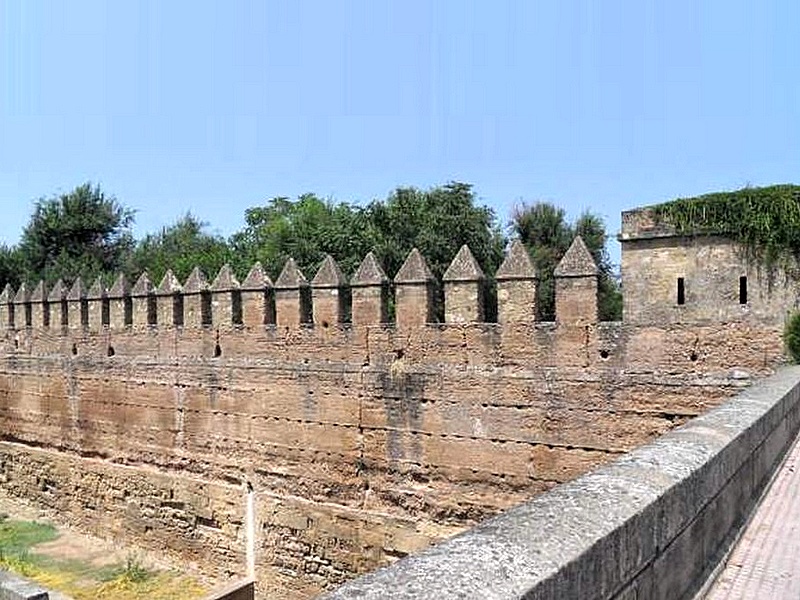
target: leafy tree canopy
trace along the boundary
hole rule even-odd
[[[0,293],[8,283],[16,290],[21,282],[22,269],[20,253],[17,248],[4,245],[0,245]]]
[[[19,256],[24,278],[32,282],[42,278],[51,283],[60,277],[69,282],[79,275],[87,282],[99,275],[120,269],[133,243],[130,227],[133,222],[133,211],[120,203],[112,196],[107,196],[99,187],[86,183],[65,194],[47,199],[43,198],[36,201],[31,219],[23,232],[18,248]]]
[[[188,212],[173,224],[164,228],[156,234],[148,234],[138,242],[128,258],[126,270],[131,280],[135,280],[143,271],[147,270],[151,279],[156,285],[160,282],[167,270],[171,269],[181,282],[185,281],[196,265],[210,278],[214,278],[222,265],[231,260],[230,250],[224,238],[205,232],[207,225]]]
[[[708,234],[729,236],[740,243],[747,252],[748,257],[767,269],[772,277],[777,267],[788,267],[800,260],[800,186],[785,184],[763,187],[748,187],[735,191],[713,193],[691,198],[680,198],[651,207],[656,219],[673,227],[680,235]]]
[[[326,254],[334,256],[342,269],[347,273],[352,273],[369,250],[369,246],[365,209],[345,203],[335,203],[321,199],[313,194],[303,194],[296,202],[284,197],[273,198],[264,206],[250,208],[245,211],[245,228],[232,236],[230,241],[235,257],[235,269],[240,275],[246,273],[255,261],[260,261],[266,270],[274,277],[278,275],[289,257],[293,257],[307,277],[313,277]]]
[[[607,250],[607,235],[605,225],[601,217],[586,211],[573,223],[567,222],[565,210],[546,202],[537,202],[532,204],[522,204],[515,209],[511,223],[512,232],[521,239],[528,249],[540,278],[537,293],[537,309],[542,320],[551,320],[555,319],[555,283],[553,273],[560,260],[566,252],[576,235],[581,235],[599,268],[598,295],[598,310],[600,320],[620,320],[622,310],[622,297]]]
[[[471,184],[452,182],[442,186],[423,191],[413,187],[396,189],[385,201],[375,201],[368,206],[371,241],[376,254],[390,277],[394,276],[412,248],[417,247],[426,259],[433,274],[440,279],[462,245],[468,244],[476,259],[488,276],[492,277],[503,258],[503,250],[506,241],[491,209],[485,206],[478,206]]]

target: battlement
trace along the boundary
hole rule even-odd
[[[8,493],[32,500],[94,532],[172,553],[226,575],[254,569],[260,591],[276,598],[305,598],[431,544],[605,463],[700,414],[783,362],[782,319],[798,303],[794,286],[769,289],[728,239],[718,236],[676,237],[656,230],[642,210],[625,213],[622,236],[623,321],[598,323],[598,268],[583,241],[577,237],[555,270],[556,322],[538,322],[536,308],[540,280],[526,247],[515,240],[495,274],[484,272],[467,246],[461,247],[438,283],[421,252],[413,249],[392,279],[369,252],[349,281],[331,255],[312,273],[304,273],[291,258],[274,281],[258,262],[241,281],[227,264],[215,275],[196,268],[182,281],[170,270],[157,282],[144,272],[133,282],[121,274],[108,289],[99,281],[27,282],[0,292],[0,476]],[[497,323],[484,322],[496,307],[486,307],[485,297],[497,297]],[[497,294],[485,294],[492,279]],[[433,322],[441,308],[445,323]]]
[[[654,210],[650,207],[642,207],[622,212],[622,224],[619,236],[620,241],[625,241],[637,239],[666,238],[679,236],[674,227],[662,220],[657,219]]]
[[[21,330],[92,331],[180,327],[189,329],[275,326],[280,329],[389,326],[405,331],[434,322],[436,282],[422,254],[414,248],[393,279],[395,320],[389,323],[390,282],[371,252],[367,255],[349,283],[332,256],[327,256],[310,282],[290,257],[274,284],[257,263],[241,284],[228,264],[222,267],[211,282],[197,266],[182,284],[170,269],[156,286],[145,271],[131,288],[123,274],[108,290],[99,279],[89,288],[77,277],[68,289],[60,279],[48,290],[44,282],[39,280],[32,293],[24,282],[16,292],[8,285],[0,296],[0,330]],[[581,239],[577,238],[557,268],[557,322],[597,323],[597,267]],[[466,244],[460,250],[443,276],[445,323],[461,324],[485,322],[485,275]],[[535,322],[537,275],[523,246],[516,241],[496,274],[499,304],[497,312],[503,324]]]

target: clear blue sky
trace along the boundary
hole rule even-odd
[[[620,210],[675,197],[751,185],[800,181],[800,1],[538,1],[398,0],[169,2],[0,0],[0,242],[16,243],[35,201],[91,180],[137,211],[137,235],[158,229],[189,210],[224,235],[242,227],[244,210],[277,195],[295,196],[308,190],[338,200],[361,202],[383,197],[399,184],[426,187],[457,179],[473,183],[479,196],[505,223],[515,202],[544,199],[562,206],[573,216],[588,208],[604,216],[613,232],[618,231]]]

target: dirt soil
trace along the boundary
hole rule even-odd
[[[141,568],[154,575],[168,587],[185,582],[198,591],[197,598],[203,598],[209,591],[223,583],[209,578],[188,565],[177,565],[166,560],[164,556],[135,547],[122,545],[78,532],[54,521],[48,513],[18,499],[0,494],[0,513],[9,519],[49,524],[55,527],[58,533],[57,539],[36,544],[31,551],[38,557],[45,557],[45,562],[60,565],[69,565],[72,572],[85,573],[84,581],[78,580],[78,584],[95,585],[102,581],[103,574],[118,572],[134,561],[137,568]],[[70,600],[74,598],[45,585],[51,592],[50,596],[55,600]],[[152,592],[143,592],[141,598],[151,597]],[[131,597],[140,597],[132,593]]]

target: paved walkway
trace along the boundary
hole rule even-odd
[[[709,592],[705,600],[800,600],[800,445],[799,436],[762,502]]]

